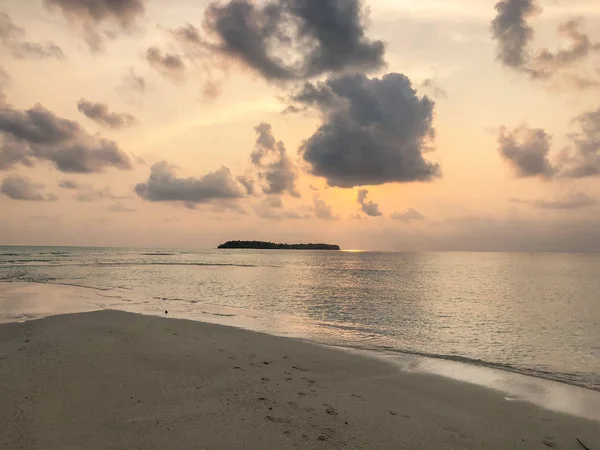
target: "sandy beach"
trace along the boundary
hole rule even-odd
[[[27,322],[0,324],[0,422],[0,448],[192,449],[284,448],[447,449],[581,449],[578,439],[593,450],[600,444],[600,423],[546,410],[525,402],[507,401],[500,392],[433,375],[403,372],[384,361],[310,343],[211,324],[106,310],[95,312],[55,316]]]

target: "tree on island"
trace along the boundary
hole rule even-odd
[[[278,243],[259,241],[241,241],[229,241],[218,246],[219,249],[260,249],[279,250],[283,249],[288,250],[335,250],[339,251],[340,247],[337,245],[325,244],[321,243],[315,244],[310,243],[306,244],[296,244]]]

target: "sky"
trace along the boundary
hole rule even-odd
[[[420,251],[600,252],[600,3],[595,0],[292,0],[0,0],[0,245],[59,245],[206,248],[234,239],[336,243],[346,249]]]

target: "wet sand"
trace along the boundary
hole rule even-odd
[[[384,361],[310,343],[216,325],[106,310],[95,312],[55,316],[27,322],[0,324],[0,448],[173,449],[303,448],[426,449],[583,449],[577,438],[593,450],[600,449],[600,422],[548,411],[527,402],[507,401],[501,392],[433,375],[405,372]]]

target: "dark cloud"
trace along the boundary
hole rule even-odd
[[[306,111],[310,107],[322,110],[328,110],[333,108],[337,105],[342,108],[345,104],[344,100],[337,96],[328,84],[322,84],[316,85],[307,81],[300,90],[293,95],[292,94],[291,100],[303,106],[293,105],[289,106],[287,110],[289,113]]]
[[[105,40],[114,38],[118,32],[127,31],[133,28],[135,24],[145,13],[145,0],[44,0],[45,5],[52,11],[59,9],[69,21],[84,31],[86,41],[92,51],[101,51]]]
[[[29,166],[33,166],[36,160],[48,161],[54,164],[60,172],[85,173],[100,172],[109,167],[113,167],[124,170],[131,169],[130,158],[121,150],[115,142],[95,136],[91,136],[82,128],[78,122],[61,118],[39,104],[28,110],[18,110],[8,106],[0,107],[0,168],[7,170],[18,163]]]
[[[383,215],[380,210],[378,204],[371,201],[367,201],[367,196],[369,191],[366,189],[359,189],[357,195],[357,202],[361,207],[361,211],[367,215],[371,217],[378,217]]]
[[[524,125],[512,131],[501,128],[499,138],[500,153],[513,167],[519,177],[533,177],[538,176],[549,179],[553,177],[576,179],[596,176],[600,176],[600,109],[581,114],[572,121],[579,126],[579,131],[567,135],[570,144],[558,153],[555,164],[551,164],[548,157],[550,151],[551,137],[543,129],[531,129]]]
[[[27,178],[15,175],[10,175],[4,179],[0,188],[0,192],[1,192],[10,198],[15,200],[38,201],[54,201],[58,198],[52,194],[46,194],[41,191],[45,186],[41,184],[34,183]]]
[[[532,129],[523,125],[509,132],[505,127],[501,127],[498,141],[500,154],[513,168],[518,177],[535,177],[552,178],[556,173],[556,168],[552,166],[548,158],[551,142],[551,136],[546,133],[543,129]]]
[[[145,57],[151,67],[163,75],[175,81],[179,81],[185,76],[186,67],[181,56],[176,54],[170,54],[168,53],[163,55],[162,51],[156,47],[152,47],[147,50]]]
[[[391,215],[391,219],[403,222],[407,222],[420,221],[425,219],[425,216],[415,209],[413,208],[409,208],[404,211],[400,212],[395,212]]]
[[[255,148],[251,155],[251,159],[253,166],[257,169],[259,179],[264,182],[263,191],[268,194],[280,195],[286,193],[295,197],[300,196],[296,188],[296,182],[298,174],[293,162],[289,158],[283,142],[277,141],[273,135],[271,125],[264,123],[260,123],[255,129],[257,136]]]
[[[427,97],[418,97],[408,78],[401,74],[392,73],[380,78],[368,78],[362,74],[350,74],[332,78],[310,89],[303,88],[303,96],[295,96],[296,101],[302,99],[305,103],[317,108],[323,116],[323,123],[313,135],[302,144],[301,153],[304,160],[308,163],[312,174],[325,178],[330,186],[347,188],[357,186],[401,182],[429,181],[441,176],[440,166],[424,159],[424,153],[431,150],[435,134],[433,126],[434,102]]]
[[[338,220],[340,219],[339,215],[335,215],[333,212],[333,206],[329,205],[316,193],[313,197],[313,203],[315,215],[317,218],[327,220]]]
[[[572,192],[565,197],[552,200],[542,200],[544,199],[533,200],[511,199],[511,202],[530,205],[538,209],[557,210],[570,210],[586,208],[597,205],[598,201],[584,193],[576,192]]]
[[[259,5],[249,0],[232,0],[226,3],[214,2],[207,7],[204,21],[207,35],[213,38],[206,46],[242,63],[255,70],[267,79],[280,81],[312,78],[326,73],[353,70],[368,71],[383,68],[385,47],[383,42],[371,40],[365,36],[365,10],[361,0],[270,0]],[[198,44],[202,39],[198,30],[192,27],[181,29],[181,36]]]
[[[223,200],[235,200],[246,196],[246,189],[234,179],[229,169],[225,167],[199,178],[180,178],[176,176],[173,166],[169,165],[166,160],[152,165],[150,177],[147,182],[136,185],[135,190],[138,196],[147,201],[156,202],[182,202],[189,207],[199,204]]]
[[[593,53],[600,54],[600,43],[593,43],[588,35],[580,30],[584,19],[572,19],[560,24],[558,28],[558,34],[571,44],[568,48],[555,51],[544,49],[537,51],[531,51],[530,46],[534,33],[527,21],[542,11],[536,0],[502,0],[495,5],[498,13],[492,24],[492,33],[498,44],[498,59],[506,66],[520,71],[535,79],[548,81],[560,74],[563,86],[583,90],[600,85],[600,79],[587,73],[577,65],[588,60]],[[562,73],[573,67],[577,67],[575,72]]]
[[[533,29],[529,26],[528,21],[530,18],[541,12],[536,0],[504,0],[498,2],[495,6],[497,15],[493,21],[491,26],[493,37],[498,43],[498,59],[506,66],[517,69],[522,68],[528,59],[528,47],[534,35]]]
[[[137,119],[132,114],[110,112],[106,104],[90,102],[82,98],[78,103],[78,110],[87,117],[101,126],[114,129],[120,129],[130,127],[137,123]]]
[[[63,59],[64,55],[60,47],[51,42],[43,44],[29,42],[24,40],[26,34],[24,29],[15,25],[9,15],[0,11],[0,45],[9,51],[14,58],[23,59],[31,58],[32,59],[46,59],[48,58]]]
[[[7,136],[2,136],[0,133],[0,170],[9,170],[19,164],[29,167],[35,167],[35,158],[31,152],[28,144]]]

